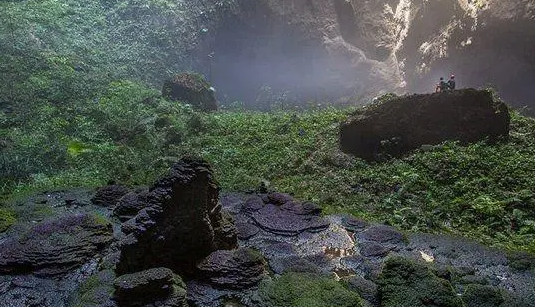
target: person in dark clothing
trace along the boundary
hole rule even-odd
[[[436,87],[435,92],[442,92],[447,91],[449,87],[447,82],[445,82],[443,77],[441,77],[439,82]]]
[[[448,84],[449,91],[450,90],[455,90],[456,85],[455,82],[454,75],[451,75],[450,79],[447,84]]]

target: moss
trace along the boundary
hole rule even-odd
[[[348,290],[335,280],[313,274],[305,273],[286,273],[277,279],[261,284],[259,291],[259,295],[266,305],[270,307],[326,307],[330,306],[345,307],[361,307],[362,303],[360,297],[355,293]]]
[[[535,270],[535,255],[530,253],[524,252],[511,252],[508,256],[509,262],[509,266],[513,269],[517,271],[520,271]]]
[[[472,284],[467,286],[463,295],[462,298],[466,305],[466,307],[499,307],[504,302],[504,298],[499,290],[491,286],[475,284]]]
[[[0,208],[0,233],[5,231],[16,222],[16,218],[15,214],[12,210],[5,208]]]
[[[83,282],[71,297],[69,306],[74,307],[100,306],[109,301],[113,294],[114,289],[113,282],[115,278],[115,273],[111,270],[104,270],[106,271],[101,271],[96,274],[91,276]]]
[[[446,307],[464,307],[461,299],[456,296],[452,286],[449,282],[434,275],[428,267],[424,265],[402,257],[395,257],[387,260],[378,281],[379,289],[379,296],[381,303],[381,307],[423,307],[427,306]]]
[[[93,213],[91,216],[92,219],[95,224],[99,225],[106,226],[110,224],[110,221],[108,217],[101,213]]]
[[[179,74],[178,74],[173,77],[173,82],[177,84],[181,84],[189,87],[197,91],[205,90],[210,88],[210,85],[201,74],[193,72],[184,72]]]

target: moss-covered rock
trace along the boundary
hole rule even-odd
[[[16,217],[13,211],[10,210],[6,208],[0,208],[0,233],[5,231],[16,222]]]
[[[262,283],[259,290],[259,294],[262,301],[266,307],[327,307],[331,306],[344,307],[361,307],[362,303],[360,297],[355,293],[348,290],[335,280],[308,273],[287,273],[272,281]]]
[[[513,252],[508,255],[509,262],[509,266],[515,270],[519,271],[534,270],[535,270],[535,254],[533,254],[525,252]]]
[[[486,285],[474,284],[469,284],[466,288],[462,298],[465,303],[467,307],[499,307],[505,301],[500,291],[494,287]]]
[[[162,95],[167,98],[174,101],[182,101],[190,104],[196,108],[205,111],[210,111],[217,110],[217,104],[214,90],[201,74],[187,72],[178,74],[167,80],[165,82],[162,89]]]
[[[462,307],[463,303],[456,295],[451,284],[447,281],[438,277],[426,266],[405,258],[395,257],[387,260],[378,281],[381,307],[424,307],[428,306],[445,307]]]
[[[101,306],[109,302],[114,291],[113,283],[115,279],[115,273],[111,270],[104,270],[90,277],[82,283],[72,296],[70,300],[70,306],[75,307],[86,307]]]

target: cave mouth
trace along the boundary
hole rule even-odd
[[[249,3],[238,16],[229,16],[221,21],[206,44],[204,53],[213,55],[204,59],[202,71],[216,89],[219,102],[224,105],[238,101],[248,108],[255,109],[270,109],[272,104],[300,105],[313,101],[317,102],[339,97],[342,90],[332,79],[329,73],[331,65],[329,54],[318,37],[314,37],[304,26],[292,24],[271,13],[270,9],[258,3]]]

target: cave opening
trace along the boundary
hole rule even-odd
[[[330,88],[328,75],[329,65],[329,55],[318,38],[306,32],[306,28],[301,25],[292,24],[271,12],[269,8],[259,3],[250,3],[242,8],[240,15],[225,17],[204,43],[204,49],[201,53],[201,70],[216,89],[219,102],[224,105],[239,101],[248,108],[261,109],[270,108],[270,104],[280,103],[297,105],[312,101],[322,101],[329,97]]]

